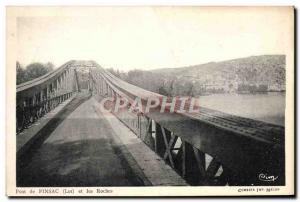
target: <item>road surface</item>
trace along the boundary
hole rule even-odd
[[[66,111],[73,110],[69,115],[65,117],[42,144],[22,160],[23,164],[18,165],[17,186],[139,186],[143,185],[143,181],[137,176],[132,168],[126,160],[125,155],[119,148],[113,135],[113,131],[107,121],[100,115],[95,112],[94,107],[92,103],[92,99],[89,99],[74,110],[67,107]]]

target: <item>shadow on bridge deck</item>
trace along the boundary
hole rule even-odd
[[[113,132],[108,123],[98,117],[91,104],[88,95],[80,95],[68,105],[40,131],[40,137],[30,149],[25,153],[18,157],[17,168],[17,186],[26,187],[33,186],[35,187],[42,186],[137,186],[144,185],[143,181],[135,172],[125,159],[124,154],[113,138]]]

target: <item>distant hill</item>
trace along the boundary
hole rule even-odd
[[[157,69],[152,71],[153,73],[161,75],[165,78],[169,78],[164,85],[165,91],[172,91],[172,95],[179,93],[182,89],[177,90],[173,88],[186,88],[184,87],[180,87],[180,81],[183,85],[187,85],[186,83],[192,83],[189,87],[193,94],[210,93],[246,92],[271,91],[285,91],[285,55],[263,55],[261,56],[255,56],[219,62],[213,62],[209,63],[178,68],[171,68]]]
[[[208,70],[208,72],[222,70],[222,69],[226,69],[233,70],[230,68],[235,67],[251,67],[252,69],[252,65],[258,66],[261,65],[265,65],[266,67],[270,67],[273,65],[283,65],[284,69],[285,63],[285,55],[262,55],[260,56],[252,56],[244,58],[235,59],[219,62],[213,62],[202,64],[189,66],[174,68],[164,68],[152,70],[152,72],[161,73],[174,74],[183,73],[185,74],[187,70],[189,73],[195,71],[204,71]]]
[[[111,71],[116,75],[130,83],[151,91],[157,92],[161,94],[173,96],[180,95],[184,96],[185,95],[193,96],[216,93],[262,93],[272,91],[285,91],[285,68],[286,64],[284,55],[262,55],[260,56],[254,56],[219,62],[213,62],[204,64],[175,68],[171,68],[157,69],[149,71],[135,70],[130,71],[127,73],[122,73]]]

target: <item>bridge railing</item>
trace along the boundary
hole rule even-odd
[[[28,127],[45,114],[53,109],[62,102],[71,97],[73,93],[78,90],[78,82],[76,78],[76,71],[73,65],[74,61],[70,61],[59,68],[47,74],[33,80],[17,85],[16,106],[16,129],[17,134],[21,132],[24,129]]]
[[[160,156],[189,183],[192,185],[283,185],[285,182],[284,167],[285,168],[284,158],[284,127],[227,114],[217,111],[200,107],[200,112],[196,114],[187,112],[181,113],[160,113],[158,108],[152,110],[146,114],[136,111],[131,111],[124,109],[114,114],[153,150]],[[144,107],[149,97],[157,97],[162,100],[164,96],[140,88],[130,84],[116,77],[96,64],[97,68],[90,69],[90,87],[94,94],[104,97],[122,97],[129,100],[128,109],[131,106],[136,98],[140,98]],[[273,181],[267,177],[274,176]],[[116,103],[112,102],[107,104],[113,105]]]

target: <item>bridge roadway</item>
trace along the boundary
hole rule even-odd
[[[110,124],[103,114],[99,114],[95,108],[97,104],[94,98],[90,97],[73,111],[69,105],[66,106],[66,113],[70,113],[53,131],[45,141],[38,147],[23,157],[22,161],[19,165],[17,179],[18,186],[134,186],[151,185],[141,169],[132,158],[130,154],[125,151]],[[166,172],[170,173],[171,168],[167,168]]]

